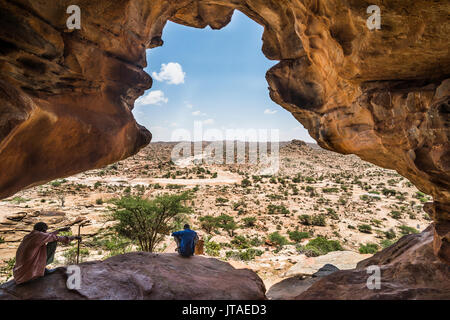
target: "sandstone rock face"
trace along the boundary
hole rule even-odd
[[[215,259],[196,256],[189,258],[184,258],[176,254],[156,254],[140,252],[135,252],[122,255],[115,256],[104,261],[87,262],[79,265],[81,269],[81,282],[80,289],[69,290],[66,285],[67,277],[65,269],[60,267],[55,273],[49,275],[21,285],[16,285],[13,280],[0,286],[0,299],[34,299],[45,300],[49,299],[70,300],[89,299],[114,300],[118,299],[125,300],[169,300],[176,299],[195,300],[199,299],[208,300],[233,299],[238,300],[265,300],[265,288],[261,279],[252,271],[248,269],[235,269],[227,263]]]
[[[421,233],[405,236],[396,243],[371,257],[358,263],[357,268],[352,270],[345,270],[337,271],[313,283],[306,291],[295,297],[295,299],[410,299],[443,299],[450,300],[450,265],[438,259],[433,252],[433,225]],[[381,289],[367,289],[367,278],[374,273],[369,274],[366,268],[372,265],[380,266],[381,272]]]
[[[135,122],[131,112],[135,99],[151,86],[151,78],[142,70],[146,66],[145,49],[162,45],[163,28],[167,20],[194,27],[223,28],[230,20],[234,9],[238,9],[264,27],[262,50],[266,58],[281,61],[266,73],[271,98],[292,113],[309,131],[322,147],[342,153],[353,153],[370,162],[395,170],[412,181],[420,190],[433,196],[435,202],[428,207],[436,224],[434,251],[443,260],[450,261],[450,183],[449,110],[450,84],[449,25],[450,3],[444,0],[371,1],[381,8],[381,30],[369,30],[366,25],[368,3],[355,0],[168,0],[78,1],[82,16],[81,30],[68,30],[66,26],[66,8],[73,3],[68,0],[54,1],[12,0],[0,2],[0,179],[0,198],[6,197],[23,188],[117,161],[133,154],[150,141],[151,134]]]

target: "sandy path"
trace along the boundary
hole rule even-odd
[[[218,171],[217,178],[204,179],[182,179],[160,178],[134,178],[122,176],[102,178],[98,177],[79,177],[77,176],[66,178],[67,182],[80,183],[87,185],[92,185],[98,182],[105,184],[115,185],[128,184],[133,186],[138,185],[148,185],[157,183],[163,185],[171,184],[186,185],[212,185],[229,184],[240,183],[242,179],[240,175],[222,171]]]

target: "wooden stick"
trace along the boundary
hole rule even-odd
[[[78,227],[78,238],[77,253],[77,264],[79,264],[79,260],[80,248],[80,234],[81,224],[79,224]]]

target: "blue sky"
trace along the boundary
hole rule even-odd
[[[265,79],[265,72],[278,61],[269,61],[261,52],[263,28],[236,10],[230,24],[221,30],[197,29],[168,22],[163,33],[164,46],[147,50],[148,67],[144,70],[151,75],[154,81],[152,88],[136,101],[133,112],[138,122],[148,128],[153,134],[153,141],[171,141],[174,131],[181,128],[187,130],[193,134],[195,121],[200,121],[203,129],[217,129],[223,132],[227,129],[250,129],[263,130],[278,129],[281,141],[300,139],[310,142],[314,141],[300,123],[287,111],[272,101],[269,96],[268,85]]]

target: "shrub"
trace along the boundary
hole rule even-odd
[[[329,216],[333,219],[335,220],[339,220],[339,217],[335,210],[331,208],[326,208],[327,211]]]
[[[207,238],[205,242],[204,243],[206,255],[207,254],[211,256],[219,256],[220,254],[221,245],[219,243],[212,241],[211,241],[208,239]]]
[[[99,199],[96,199],[96,204],[99,205],[103,204],[103,200],[101,198],[97,198]]]
[[[171,190],[176,189],[181,189],[185,187],[183,185],[175,184],[168,184],[166,187],[166,188]]]
[[[395,196],[397,192],[395,190],[391,189],[383,188],[382,190],[382,194],[386,196],[386,197]]]
[[[364,224],[358,226],[358,230],[363,233],[367,233],[370,234],[372,229],[370,225]]]
[[[50,182],[50,185],[53,187],[58,187],[62,185],[64,183],[68,181],[65,179],[62,180],[57,180]]]
[[[248,248],[250,249],[235,251],[228,251],[226,252],[226,256],[227,258],[231,258],[238,259],[244,261],[248,261],[252,260],[257,256],[263,255],[263,251],[258,249]]]
[[[271,204],[267,207],[269,215],[270,214],[282,214],[287,215],[291,212],[283,205],[273,205]]]
[[[359,252],[362,254],[373,254],[377,252],[379,248],[379,247],[377,244],[373,243],[368,243],[365,245],[361,244],[359,248]]]
[[[323,215],[316,215],[312,216],[308,215],[302,215],[298,218],[300,219],[300,223],[304,225],[324,226],[326,225],[326,217]]]
[[[301,224],[306,225],[312,225],[312,217],[309,215],[304,214],[304,215],[299,216],[300,222]]]
[[[384,249],[390,246],[396,242],[388,239],[385,239],[381,241],[381,245],[383,249]]]
[[[92,240],[85,242],[86,246],[93,248],[100,248],[109,252],[107,255],[109,257],[125,253],[131,251],[133,242],[129,239],[120,236],[115,235],[100,239],[95,235]],[[70,233],[64,235],[72,235],[70,231]],[[98,250],[101,252],[103,250]],[[62,235],[62,233],[59,234]]]
[[[244,261],[248,261],[252,260],[257,256],[261,256],[263,253],[263,251],[258,249],[249,248],[249,249],[242,251],[239,252],[239,259]]]
[[[229,201],[228,199],[219,197],[220,198],[216,198],[216,203],[220,205],[227,203]]]
[[[415,228],[404,225],[400,226],[399,228],[402,235],[415,234],[419,233],[420,232],[416,229]]]
[[[15,257],[3,261],[5,265],[2,267],[0,267],[0,274],[4,276],[7,279],[11,278],[13,275],[13,269],[15,265],[16,259]]]
[[[256,217],[247,217],[242,219],[243,223],[243,226],[249,228],[255,226],[256,221]]]
[[[312,219],[312,224],[315,226],[326,226],[326,217],[323,215],[314,215]]]
[[[243,187],[247,187],[251,185],[251,181],[248,179],[246,178],[241,181],[241,186]]]
[[[190,199],[188,191],[180,194],[158,196],[152,200],[143,199],[139,197],[124,197],[112,202],[117,206],[112,212],[113,219],[119,221],[115,228],[118,234],[132,240],[137,242],[142,251],[152,252],[155,248],[174,227],[173,223],[177,216],[183,215],[191,212],[192,208],[182,205],[184,201]]]
[[[241,207],[246,207],[246,203],[242,200],[238,202],[236,202],[232,204],[233,210],[237,210]]]
[[[402,217],[402,216],[401,212],[397,211],[391,211],[391,217],[395,219],[401,219]]]
[[[395,232],[393,229],[389,229],[389,230],[384,232],[385,237],[390,240],[394,239],[396,237],[396,233]]]
[[[63,254],[64,259],[65,257],[66,263],[66,264],[71,265],[69,264],[74,264],[76,263],[77,251],[77,247],[73,247],[68,250],[66,250]],[[89,250],[85,248],[80,248],[80,261],[83,261],[83,258],[89,256]]]
[[[29,199],[26,199],[22,197],[18,196],[17,196],[13,198],[9,201],[19,204],[29,201]]]
[[[290,232],[288,232],[288,233],[290,240],[294,241],[295,242],[299,242],[302,240],[310,237],[310,235],[308,232],[292,231]]]
[[[333,251],[342,251],[343,249],[339,241],[335,240],[329,240],[323,237],[318,237],[311,240],[304,246],[300,246],[296,248],[300,253],[304,253],[305,255],[310,257],[313,256],[318,256],[326,254]]]
[[[239,249],[246,249],[251,247],[251,246],[248,240],[243,236],[236,236],[231,240],[231,244],[235,247]]]
[[[288,240],[277,232],[276,232],[269,234],[269,241],[277,246],[279,246],[280,247],[285,245],[288,244]]]

